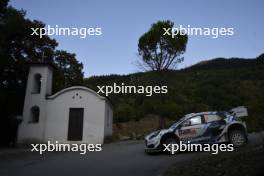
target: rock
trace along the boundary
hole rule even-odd
[[[143,139],[144,136],[141,134],[137,134],[136,139],[138,140]]]
[[[129,136],[121,136],[120,134],[119,139],[122,140],[130,140],[132,138]]]

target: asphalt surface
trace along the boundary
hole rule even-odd
[[[206,155],[211,155],[208,153],[181,153],[173,156],[162,154],[148,155],[144,153],[144,145],[143,141],[132,141],[128,142],[122,142],[103,145],[103,151],[99,152],[92,152],[82,155],[76,152],[50,152],[43,155],[29,151],[9,152],[0,152],[0,176],[53,176],[57,175],[68,176],[82,176],[80,175],[95,176],[158,176],[163,174],[168,168],[168,167],[177,162],[181,162]],[[252,134],[250,137],[249,147],[263,141],[263,134]]]

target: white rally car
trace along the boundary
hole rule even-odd
[[[245,144],[248,140],[247,136],[247,132],[246,123],[242,119],[242,117],[248,116],[247,109],[243,106],[239,106],[241,107],[234,108],[229,111],[204,112],[187,114],[167,129],[158,130],[151,133],[145,136],[146,151],[147,153],[155,151],[162,151],[163,147],[163,144],[170,144],[179,143],[179,141],[186,142],[188,141],[192,143],[210,143],[208,144],[227,142],[232,143],[234,147],[239,147]]]

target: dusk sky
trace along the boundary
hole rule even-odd
[[[43,1],[31,0],[11,0],[10,4],[16,8],[26,10],[28,18],[40,20],[47,25],[65,27],[102,27],[102,36],[91,36],[84,39],[70,36],[50,36],[57,40],[59,44],[58,49],[62,49],[76,54],[78,60],[84,64],[84,70],[86,78],[93,75],[116,74],[126,74],[140,71],[133,63],[138,59],[137,45],[139,37],[144,33],[148,31],[152,24],[160,20],[170,20],[174,22],[176,27],[180,25],[195,27],[230,27],[234,28],[234,36],[220,36],[216,40],[208,36],[190,36],[184,56],[185,59],[183,63],[179,64],[179,68],[189,66],[203,60],[219,57],[235,57],[252,58],[264,53],[264,37],[263,33],[264,27],[263,13],[264,1],[260,0],[244,0],[236,1],[224,0],[220,1],[204,0],[199,1],[195,0],[191,1],[165,0],[160,1],[142,0],[125,1],[123,0],[101,1],[103,0],[91,1],[77,0],[73,1],[57,0],[47,0]]]

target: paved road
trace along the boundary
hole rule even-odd
[[[17,156],[11,155],[0,159],[0,175],[3,176],[51,176],[55,175],[68,176],[72,175],[107,176],[153,176],[160,175],[174,162],[190,158],[194,154],[181,154],[177,156],[169,156],[165,154],[146,155],[143,150],[144,146],[143,141],[135,141],[133,142],[126,142],[111,144],[107,144],[103,146],[103,151],[99,152],[93,152],[82,155],[73,152],[55,153],[51,153],[41,156],[39,154],[30,152],[17,154]]]
[[[171,164],[198,157],[203,155],[207,155],[207,153],[182,153],[177,155],[171,156],[163,154],[150,155],[146,155],[143,150],[144,146],[143,141],[135,141],[131,142],[125,142],[103,145],[103,151],[99,152],[92,152],[85,155],[81,155],[77,153],[70,152],[58,153],[50,153],[40,156],[38,153],[26,152],[16,154],[4,155],[0,155],[0,176],[56,176],[54,175],[69,176],[73,175],[76,176],[82,175],[93,176],[157,176],[162,174]],[[250,139],[254,139],[252,144],[261,141],[259,135],[251,135]]]

